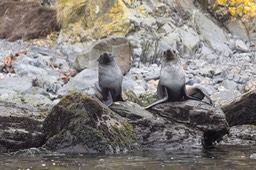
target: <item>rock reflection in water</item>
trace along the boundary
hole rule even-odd
[[[28,157],[20,157],[0,156],[0,169],[5,170],[14,169],[21,170],[25,169],[38,170],[48,169],[49,170],[78,170],[82,169],[91,170],[100,170],[104,169],[111,170],[139,170],[143,169],[148,170],[164,169],[187,170],[203,170],[207,169],[216,170],[230,169],[235,170],[250,170],[256,168],[256,159],[253,159],[252,155],[256,153],[256,147],[221,146],[223,147],[201,150],[179,151],[175,151],[171,153],[158,152],[145,152],[133,154],[126,154],[114,156],[114,155],[109,156],[89,155],[79,155],[65,156],[61,155],[57,156]]]

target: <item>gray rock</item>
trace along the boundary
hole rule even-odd
[[[233,80],[234,76],[234,75],[230,73],[230,74],[227,75],[227,79],[229,80]]]
[[[248,52],[249,50],[249,49],[246,45],[242,40],[236,40],[235,42],[235,46],[237,50],[244,52]]]
[[[58,90],[60,89],[63,84],[61,81],[58,81],[58,77],[50,75],[44,75],[40,76],[36,77],[38,78],[33,79],[33,85],[38,87],[42,87],[41,88],[46,90],[48,93],[57,94]]]
[[[160,73],[161,67],[159,67],[156,65],[152,65],[150,70],[149,71],[149,72],[144,73],[143,76],[146,81],[158,79],[160,75]]]
[[[31,48],[30,46],[30,52],[37,53],[35,54],[40,54],[46,56],[50,56],[50,53],[49,48],[45,47],[36,46],[32,46]]]
[[[20,55],[17,60],[12,63],[13,66],[16,72],[19,76],[24,77],[22,76],[34,77],[42,75],[47,75],[47,70],[46,72],[45,68],[50,66],[47,65],[47,61],[45,59],[44,61],[39,59],[40,60],[34,59],[33,59],[25,55]]]
[[[219,106],[223,106],[228,104],[235,100],[237,97],[241,95],[239,91],[238,90],[234,91],[231,91],[226,89],[222,86],[223,88],[219,91],[215,93],[214,92],[211,96],[215,104]]]
[[[147,119],[153,119],[154,117],[151,113],[147,111],[142,108],[137,104],[130,102],[116,102],[109,108],[112,110],[117,113],[121,116],[126,118],[132,120],[132,121],[144,118]]]
[[[233,91],[237,90],[237,84],[233,81],[228,80],[224,80],[222,83],[223,86],[227,89],[231,91]]]
[[[21,50],[27,50],[28,46],[28,44],[27,44],[21,40],[20,40],[13,42],[8,41],[3,39],[0,39],[0,49],[1,53],[0,58],[6,57],[10,55],[10,54],[14,54],[19,52]]]
[[[97,153],[114,154],[123,153],[129,151],[134,151],[138,149],[138,144],[136,141],[136,137],[132,125],[127,122],[127,120],[121,118],[115,113],[109,109],[104,108],[95,100],[88,96],[85,96],[78,93],[73,94],[65,97],[55,106],[46,118],[43,124],[43,128],[46,135],[47,140],[43,147],[49,150],[67,153]]]
[[[246,93],[235,100],[231,103],[227,105],[222,108],[224,112],[226,115],[227,121],[229,122],[230,126],[241,125],[249,124],[254,125],[256,125],[256,116],[255,112],[256,102],[255,97],[256,99],[256,91],[255,89]]]
[[[205,65],[205,66],[199,69],[199,71],[200,75],[210,77],[212,77],[214,73],[214,69],[209,65]]]
[[[70,81],[59,89],[58,94],[62,95],[66,95],[75,92],[80,92],[88,87],[91,87],[95,85],[95,84],[98,80],[98,73],[97,69],[85,69],[79,73],[74,77],[70,79]]]
[[[81,70],[85,68],[89,68],[96,67],[97,65],[97,60],[102,53],[105,52],[111,52],[116,58],[117,63],[123,73],[127,73],[129,71],[131,63],[130,52],[129,41],[124,37],[111,37],[113,38],[109,38],[97,41],[90,46],[88,47],[75,58],[74,64],[74,68],[78,70]]]
[[[14,92],[20,93],[26,91],[28,89],[32,86],[32,79],[27,77],[9,77],[5,79],[0,79],[0,94],[7,93],[11,91],[16,91]]]
[[[0,152],[9,152],[32,147],[38,147],[42,145],[45,140],[44,135],[42,129],[42,118],[45,118],[46,111],[41,110],[30,106],[24,105],[19,105],[12,103],[0,101],[0,124],[1,128],[0,132],[1,136],[0,145]]]
[[[147,119],[138,121],[138,123],[134,123],[137,127],[137,132],[142,136],[138,139],[142,140],[143,145],[149,148],[159,148],[167,150],[173,149],[172,147],[176,148],[181,146],[185,148],[196,147],[201,147],[204,145],[208,146],[221,139],[224,135],[228,133],[228,129],[229,127],[226,121],[224,113],[219,108],[215,108],[197,101],[189,100],[184,102],[171,102],[158,105],[152,108],[153,119]],[[149,124],[152,128],[147,127]],[[199,141],[202,140],[202,143]]]
[[[183,29],[179,29],[180,31],[180,37],[182,44],[183,47],[180,47],[183,49],[178,51],[181,52],[182,55],[185,55],[189,57],[187,58],[194,58],[195,53],[197,49],[199,46],[200,38],[199,40],[199,35],[191,28],[190,28]]]
[[[256,159],[256,153],[250,155],[250,159]]]
[[[65,58],[68,63],[72,66],[73,66],[75,59],[78,54],[82,52],[83,47],[82,46],[74,45],[59,45],[56,50],[60,50],[60,52],[63,56],[67,56]]]
[[[256,144],[256,126],[254,125],[236,125],[238,126],[232,126],[230,129],[230,131],[229,135],[223,137],[223,141],[219,142],[222,144],[229,145],[238,145],[255,146]]]
[[[246,28],[242,21],[238,20],[232,20],[230,21],[225,23],[225,24],[228,29],[232,34],[237,36],[243,40],[244,41],[248,41],[249,39],[248,34],[248,30],[246,30]]]
[[[213,56],[214,56],[213,52],[209,47],[205,46],[205,44],[201,42],[198,49],[197,50],[195,56],[199,59],[205,60],[208,61],[212,60]],[[216,56],[215,59],[217,58]]]
[[[198,12],[193,15],[195,15],[194,19],[195,19],[194,23],[196,27],[199,30],[197,30],[208,45],[215,51],[220,55],[229,56],[232,52],[228,46],[224,43],[228,41],[227,40],[226,36],[223,30],[220,28],[204,15],[203,15]]]

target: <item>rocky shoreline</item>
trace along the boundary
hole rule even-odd
[[[15,73],[0,72],[0,111],[1,126],[0,152],[8,152],[35,147],[42,147],[54,151],[69,153],[83,151],[83,153],[116,153],[146,149],[160,149],[164,150],[179,149],[186,149],[190,147],[202,148],[206,146],[211,146],[217,143],[228,145],[255,145],[255,137],[251,135],[255,131],[254,112],[255,102],[256,69],[255,48],[254,44],[234,34],[229,33],[213,21],[208,15],[197,8],[190,2],[184,2],[175,6],[164,2],[160,4],[152,3],[143,3],[143,13],[140,8],[127,5],[128,20],[132,30],[124,36],[110,35],[96,38],[87,33],[87,40],[71,44],[73,40],[68,33],[62,30],[56,41],[41,39],[27,41],[19,40],[12,42],[5,40],[0,40],[0,60],[4,61],[8,57],[18,55],[11,63]],[[191,101],[163,104],[149,111],[145,111],[143,107],[154,101],[160,70],[161,51],[169,47],[174,47],[179,51],[184,69],[186,73],[186,80],[204,87],[209,93],[215,105],[211,108],[199,102]],[[109,109],[102,108],[95,103],[94,99],[86,95],[91,93],[90,89],[97,81],[97,60],[100,54],[105,51],[109,51],[115,55],[124,75],[123,90],[129,100],[125,102],[117,102]],[[150,11],[155,11],[156,6],[158,10],[153,17]],[[1,62],[0,68],[5,67],[5,63]],[[176,12],[172,9],[180,9]],[[80,134],[84,134],[82,139]],[[88,134],[91,131],[95,133]]]

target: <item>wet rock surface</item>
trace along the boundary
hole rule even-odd
[[[40,147],[45,141],[45,137],[42,128],[42,124],[45,117],[47,113],[47,110],[42,110],[25,105],[18,105],[14,103],[5,102],[1,101],[0,104],[0,135],[1,133],[0,142],[0,152],[7,152],[34,147]]]
[[[224,135],[228,133],[229,127],[226,121],[224,113],[220,109],[212,107],[201,102],[193,101],[161,104],[157,106],[149,112],[135,103],[129,102],[116,102],[111,106],[111,110],[103,107],[96,101],[90,97],[78,93],[74,93],[63,98],[52,110],[44,121],[43,127],[47,140],[43,147],[52,151],[71,153],[106,153],[110,154],[130,151],[143,150],[171,150],[189,148],[202,148],[205,146],[211,146],[220,140]]]
[[[95,100],[88,96],[85,96],[78,93],[74,93],[63,98],[52,110],[44,121],[43,126],[47,141],[44,145],[45,148],[54,151],[72,153],[103,153],[107,154],[120,153],[137,150],[138,146],[136,140],[136,136],[132,127],[126,120],[121,118],[110,110],[103,107]]]
[[[256,102],[256,90],[253,90],[248,92],[239,98],[235,101],[230,104],[229,105],[222,108],[226,115],[227,119],[228,123],[229,121],[230,126],[241,125],[256,125],[256,114],[255,110]]]
[[[254,125],[236,125],[238,126],[233,126],[230,128],[230,132],[228,136],[227,134],[220,143],[222,144],[231,145],[248,145],[255,146],[256,144],[256,138],[255,134],[256,130],[256,126]]]

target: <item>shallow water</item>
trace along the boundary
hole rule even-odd
[[[181,151],[176,151],[167,153],[158,151],[150,152],[145,152],[133,154],[123,154],[115,156],[84,155],[60,156],[25,157],[12,157],[0,156],[0,170],[46,170],[44,169],[53,170],[100,170],[104,169],[111,170],[156,170],[160,169],[165,170],[169,169],[176,170],[208,170],[206,169],[215,170],[251,170],[256,169],[256,147],[227,146],[223,146],[213,149]]]

